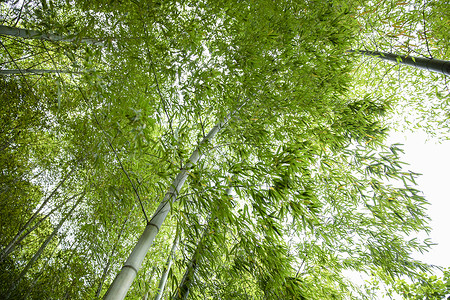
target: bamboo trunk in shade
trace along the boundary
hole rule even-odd
[[[392,53],[388,53],[375,51],[353,50],[349,50],[346,52],[355,53],[360,53],[369,56],[373,56],[385,60],[396,62],[403,64],[430,71],[435,72],[446,75],[450,75],[450,61],[442,60],[431,58],[426,58],[401,55],[397,55]]]

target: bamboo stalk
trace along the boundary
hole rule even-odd
[[[35,39],[51,41],[57,42],[61,41],[62,42],[79,42],[87,44],[97,45],[100,46],[104,46],[103,42],[90,38],[84,38],[78,39],[75,37],[67,37],[56,34],[50,33],[44,33],[37,31],[33,30],[7,26],[3,25],[0,25],[0,35],[5,35],[18,37],[26,39]]]
[[[228,114],[223,121],[216,124],[199,144],[190,157],[189,162],[185,164],[175,179],[156,210],[156,211],[144,230],[132,252],[124,264],[121,270],[112,283],[104,297],[105,300],[120,300],[124,299],[143,262],[144,258],[170,210],[171,204],[176,201],[178,194],[183,186],[188,176],[188,171],[193,168],[196,163],[200,160],[202,155],[200,151],[200,147],[211,141],[220,130],[225,127],[231,116],[245,104],[245,102],[232,113]]]
[[[174,240],[170,253],[168,258],[163,272],[159,283],[157,293],[155,297],[155,300],[159,300],[162,298],[165,287],[170,269],[173,262],[173,258],[179,242],[179,235],[177,235]]]
[[[73,168],[72,169],[58,184],[50,194],[42,203],[39,207],[30,218],[19,230],[12,240],[2,251],[0,255],[0,262],[4,260],[8,254],[9,255],[12,251],[12,247],[13,248],[17,245],[18,241],[23,234],[24,234],[26,230],[30,225],[38,216],[40,212],[47,204],[57,191],[73,173],[78,165],[77,163],[77,166]]]
[[[73,74],[83,74],[84,72],[65,70],[44,69],[22,69],[24,70],[18,69],[10,69],[6,70],[0,70],[0,75],[18,75],[16,74],[23,75],[32,75],[53,74],[60,74],[64,73]]]
[[[18,277],[12,285],[7,293],[4,298],[9,299],[11,295],[17,286],[24,277],[29,270],[42,254],[50,242],[55,237],[59,230],[83,199],[84,193],[80,197],[75,203],[67,214],[63,217],[50,235],[46,239],[35,254],[27,264],[21,272]]]
[[[7,246],[5,253],[4,252],[5,257],[12,253],[15,249],[17,245],[18,245],[32,232],[44,221],[52,215],[54,211],[55,211],[60,208],[68,202],[70,201],[81,194],[78,194],[71,197],[65,201],[62,201],[59,205],[54,207],[51,211],[38,221],[22,235]]]
[[[349,50],[346,52],[355,53],[360,53],[368,56],[372,56],[377,57],[381,59],[399,63],[430,71],[435,72],[446,75],[450,75],[450,61],[441,60],[432,58],[426,58],[401,55],[397,55],[392,53],[381,52],[375,51],[353,50]]]
[[[190,261],[188,265],[181,281],[175,293],[172,298],[175,300],[184,300],[188,299],[190,291],[191,286],[195,276],[198,266],[201,262],[202,251],[205,241],[206,234],[208,233],[212,219],[211,220],[211,216],[205,228]],[[228,196],[231,195],[231,187],[226,189],[226,193]]]

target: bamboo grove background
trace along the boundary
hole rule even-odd
[[[406,170],[400,160],[401,146],[384,144],[389,130],[422,128],[440,139],[448,139],[449,92],[445,74],[429,72],[362,54],[371,51],[449,62],[449,1],[122,1],[25,1],[0,2],[1,19],[0,34],[0,168],[0,293],[4,299],[92,299],[103,297],[144,230],[156,216],[161,203],[167,203],[168,213],[126,297],[132,299],[370,299],[376,292],[354,284],[343,275],[350,270],[365,273],[388,286],[391,292],[406,292],[397,279],[419,280],[430,267],[411,258],[411,251],[425,251],[432,241],[413,238],[419,232],[428,232],[427,201],[415,187],[416,173]],[[183,172],[183,184],[175,186],[173,181]],[[199,155],[194,164],[192,153]]]

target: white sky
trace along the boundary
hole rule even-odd
[[[432,219],[430,226],[432,229],[430,236],[432,241],[439,244],[432,248],[430,252],[422,254],[419,253],[413,257],[419,259],[427,263],[446,267],[450,267],[450,199],[450,179],[448,175],[450,168],[450,141],[446,141],[439,143],[433,140],[427,141],[427,135],[422,132],[417,132],[413,133],[395,133],[390,136],[389,143],[400,143],[405,145],[402,148],[406,151],[402,157],[402,161],[411,164],[405,167],[412,171],[423,174],[417,180],[419,190],[423,191],[426,198],[431,204],[429,207],[428,214]]]
[[[400,160],[410,165],[404,168],[422,174],[416,181],[418,185],[417,189],[421,190],[431,205],[428,208],[428,214],[432,219],[430,226],[432,230],[428,238],[431,238],[432,242],[437,243],[429,252],[423,254],[419,253],[415,253],[412,257],[426,263],[436,265],[443,267],[450,267],[450,198],[449,194],[450,186],[450,179],[448,175],[448,170],[450,170],[450,141],[439,143],[434,140],[427,140],[428,136],[425,132],[403,133],[397,133],[391,132],[387,144],[400,143],[404,145],[401,148],[405,151]],[[370,278],[366,275],[355,272],[344,272],[354,283],[361,285]],[[387,296],[382,287],[377,293],[377,299],[403,299],[398,296],[391,297]],[[440,272],[436,270],[435,274],[441,276]],[[428,236],[424,235],[419,238],[425,238]]]

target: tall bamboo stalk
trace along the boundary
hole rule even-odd
[[[157,268],[155,267],[157,266],[153,267],[148,280],[146,280],[150,283],[151,283],[153,276]],[[148,300],[149,294],[148,288],[147,290],[143,297],[142,296],[142,300]]]
[[[189,170],[193,168],[195,164],[199,161],[202,155],[200,149],[201,146],[211,141],[220,130],[227,124],[234,112],[227,115],[224,120],[215,125],[199,144],[190,157],[189,162],[184,165],[162,200],[138,241],[132,252],[124,264],[121,270],[112,283],[104,297],[105,300],[120,300],[124,299],[143,262],[144,258],[170,210],[171,204],[176,201],[177,197],[187,178]],[[243,104],[236,110],[237,111],[242,107]]]
[[[52,251],[52,252],[45,262],[45,263],[38,275],[34,278],[29,288],[28,289],[27,293],[24,298],[24,299],[28,299],[28,297],[32,291],[35,287],[38,281],[43,274],[50,261],[53,257],[61,242],[61,240],[59,240],[57,245],[56,246]]]
[[[66,260],[64,266],[61,270],[60,273],[65,274],[66,271],[69,266],[72,262],[72,260],[78,252],[77,249],[77,247],[81,244],[80,241],[81,241],[85,238],[87,234],[85,232],[80,238],[78,242],[76,244],[76,240],[73,241],[68,249],[72,249],[69,251],[71,251],[69,256]],[[54,294],[55,287],[57,287],[60,281],[60,278],[57,278],[59,279],[53,283],[55,283],[52,287],[51,292],[48,294]],[[69,293],[70,291],[70,289],[65,288],[67,289],[66,295],[68,291]],[[72,246],[76,245],[75,246],[75,247]]]
[[[190,261],[189,262],[185,272],[181,281],[175,293],[172,298],[175,300],[184,300],[188,299],[189,294],[192,283],[194,279],[197,268],[200,262],[202,253],[202,249],[205,242],[205,237],[209,230],[212,219],[210,219],[215,217],[211,216],[205,228]],[[231,187],[226,189],[226,193],[228,196],[231,195]]]
[[[207,225],[204,231],[200,240],[197,245],[196,249],[193,254],[191,259],[189,262],[185,272],[181,281],[177,289],[174,294],[173,299],[176,300],[183,300],[187,299],[189,295],[190,289],[192,283],[197,269],[199,257],[201,256],[201,249],[203,246],[203,242],[205,235],[207,231],[208,225]]]
[[[37,221],[34,225],[27,229],[18,239],[14,240],[14,243],[10,243],[5,250],[4,255],[5,257],[12,253],[15,249],[17,245],[18,245],[30,234],[44,221],[50,217],[53,213],[53,212],[57,210],[63,206],[74,198],[82,194],[78,194],[69,198],[64,201],[61,201],[61,203],[53,208],[53,209],[42,218]]]

